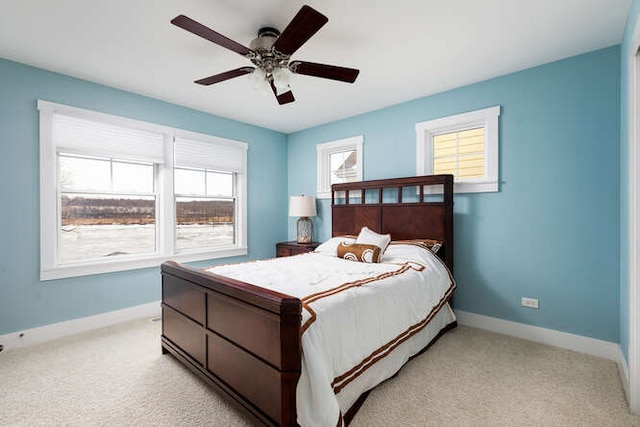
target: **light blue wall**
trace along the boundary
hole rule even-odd
[[[249,142],[249,257],[220,260],[226,262],[273,256],[275,241],[295,238],[294,219],[286,220],[287,195],[316,193],[316,144],[359,134],[365,134],[364,179],[415,175],[415,122],[501,104],[500,131],[501,192],[494,194],[456,195],[456,276],[459,286],[455,305],[463,310],[621,343],[626,352],[628,311],[626,306],[628,267],[624,262],[626,247],[626,130],[624,77],[625,59],[620,57],[620,47],[613,47],[289,135],[285,135],[99,85],[0,59],[0,199],[4,208],[0,212],[0,334],[138,305],[160,299],[158,269],[146,269],[46,282],[38,281],[39,251],[38,118],[35,100],[41,99]],[[328,201],[322,201],[316,223],[316,239],[326,239],[330,233],[330,209]],[[540,298],[540,310],[524,309],[518,304],[521,296]],[[638,0],[634,0],[629,21],[634,23],[640,9]],[[624,43],[630,37],[628,23]]]
[[[621,136],[620,153],[620,177],[621,215],[620,226],[621,230],[620,251],[620,342],[624,355],[628,358],[629,332],[629,245],[630,241],[629,230],[629,170],[628,166],[629,156],[629,137],[628,126],[629,102],[628,69],[632,46],[633,31],[640,15],[640,0],[633,0],[628,15],[621,47],[621,97],[620,132]]]
[[[286,181],[287,152],[286,135],[66,76],[0,59],[0,204],[0,335],[7,333],[124,308],[160,300],[160,276],[158,268],[145,269],[43,282],[39,281],[39,133],[36,99],[41,99],[212,135],[248,142],[248,233],[249,253],[247,257],[219,260],[223,262],[270,257],[275,253],[274,244],[287,238],[287,204]],[[203,261],[197,265],[212,264]]]
[[[316,144],[360,134],[364,134],[364,178],[371,179],[411,176],[416,174],[416,140],[414,126],[418,122],[501,104],[500,129],[500,193],[464,194],[455,196],[455,276],[459,286],[455,299],[457,309],[614,342],[619,341],[619,268],[620,226],[619,171],[620,47],[616,46],[513,74],[292,134],[288,143],[289,195],[314,194],[316,189]],[[330,236],[330,201],[319,202],[319,216],[315,218],[316,238],[322,240]],[[539,310],[520,307],[520,297],[539,298]],[[294,221],[289,220],[289,238],[295,238]]]

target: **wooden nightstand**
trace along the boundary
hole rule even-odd
[[[321,243],[317,242],[313,242],[306,244],[298,243],[295,241],[291,241],[287,242],[281,242],[276,244],[276,257],[284,257],[296,255],[304,253],[311,252]]]

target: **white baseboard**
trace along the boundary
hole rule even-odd
[[[620,376],[627,401],[629,403],[629,371],[628,364],[621,347],[619,345],[619,356],[618,367]]]
[[[626,392],[628,393],[628,366],[620,345],[616,343],[529,325],[463,311],[456,310],[455,313],[458,319],[459,324],[482,329],[498,333],[562,348],[611,360],[617,363],[621,379]]]
[[[160,301],[149,303],[124,309],[58,323],[16,332],[0,336],[0,344],[4,346],[4,351],[28,346],[54,340],[62,337],[76,334],[87,331],[101,328],[132,320],[155,317],[161,315],[161,310]]]

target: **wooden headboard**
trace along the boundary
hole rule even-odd
[[[438,239],[444,241],[443,247],[438,253],[452,273],[453,271],[454,242],[453,237],[453,175],[433,175],[357,182],[332,185],[332,236],[357,235],[364,225],[381,234],[391,234],[392,240],[423,238]]]

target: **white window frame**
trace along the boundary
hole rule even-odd
[[[332,154],[355,149],[357,158],[357,167],[356,176],[358,181],[362,181],[363,177],[363,144],[364,136],[361,135],[320,144],[317,145],[317,198],[322,199],[331,198],[331,182],[330,157]]]
[[[493,107],[441,118],[416,124],[417,154],[417,175],[433,175],[433,138],[438,135],[462,131],[474,128],[483,127],[485,131],[485,178],[471,179],[454,179],[454,191],[458,193],[493,192],[499,191],[498,169],[499,125],[500,105]]]
[[[248,254],[247,243],[247,143],[207,135],[74,107],[38,100],[37,106],[40,113],[40,275],[41,281],[150,267],[156,267],[169,258],[179,262],[187,262],[244,255]],[[112,259],[91,260],[72,263],[59,264],[57,250],[59,217],[57,152],[52,134],[52,120],[55,113],[136,129],[164,134],[164,162],[156,165],[157,174],[156,179],[158,204],[156,224],[157,230],[156,235],[157,243],[155,253],[125,255]],[[242,171],[236,173],[236,239],[234,245],[217,248],[177,252],[175,248],[175,216],[173,176],[174,155],[173,150],[173,142],[176,136],[214,144],[232,146],[245,151]]]
[[[204,200],[209,200],[213,199],[229,201],[233,202],[234,206],[234,220],[235,222],[236,212],[238,208],[238,200],[236,187],[235,183],[238,179],[238,175],[235,171],[230,173],[233,177],[233,187],[232,196],[208,195],[207,196],[205,188],[205,195],[197,194],[181,194],[175,192],[175,186],[174,184],[173,204],[175,208],[175,198],[182,197],[195,197]],[[183,248],[181,249],[176,246],[173,251],[177,254],[181,254],[189,252],[201,252],[202,250],[198,248]],[[206,172],[209,171],[216,172],[212,170],[204,168],[194,168],[193,170],[204,172],[205,186],[206,188]],[[234,242],[237,237],[238,229],[234,221]],[[186,167],[177,167],[181,169],[191,169]],[[177,235],[177,226],[174,230],[176,237]],[[227,170],[222,173],[229,173]],[[177,236],[174,242],[174,244],[177,240]]]

